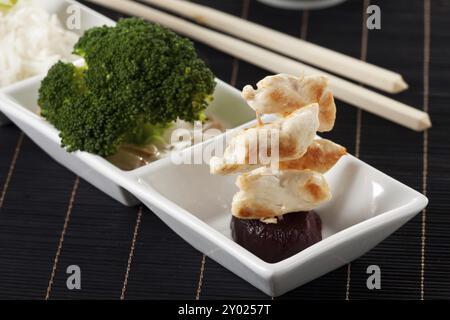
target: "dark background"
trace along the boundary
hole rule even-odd
[[[284,295],[279,299],[351,299],[383,298],[417,299],[450,298],[450,219],[448,200],[449,194],[450,152],[448,135],[450,123],[449,89],[450,77],[450,0],[397,0],[371,1],[380,6],[382,14],[382,29],[363,33],[363,14],[369,1],[350,0],[339,6],[319,11],[287,11],[266,6],[254,1],[231,0],[221,1],[204,0],[199,2],[256,22],[401,73],[410,86],[409,90],[395,96],[399,100],[430,112],[434,127],[427,133],[416,133],[338,101],[338,116],[336,128],[328,136],[368,163],[421,192],[425,191],[431,201],[427,209],[370,252],[354,262]],[[59,165],[37,147],[12,124],[0,129],[0,298],[64,299],[68,298],[143,299],[182,299],[270,298],[188,245],[147,209],[124,207]],[[218,77],[240,88],[247,84],[253,84],[269,73],[263,70],[197,43],[197,49]],[[66,267],[73,264],[80,265],[82,272],[82,290],[69,291],[66,287]],[[382,289],[371,291],[366,288],[366,268],[373,264],[379,265],[382,273]],[[90,5],[99,11],[115,19],[121,15]],[[430,35],[426,31],[428,18],[432,22]]]

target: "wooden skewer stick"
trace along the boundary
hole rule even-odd
[[[260,127],[264,126],[264,122],[262,120],[259,112],[255,110],[256,118],[257,122],[257,126]]]
[[[270,51],[223,34],[202,27],[195,24],[136,2],[127,0],[88,0],[92,2],[130,15],[138,16],[167,27],[179,33],[201,42],[250,63],[275,73],[284,73],[297,75],[324,74],[329,78],[329,85],[336,98],[355,106],[401,125],[417,131],[421,131],[431,127],[431,122],[428,114],[422,111],[377,93],[348,81],[285,57]]]
[[[143,0],[143,1],[186,17],[208,26],[233,35],[237,37],[281,53],[288,56],[305,62],[353,80],[385,91],[391,93],[396,93],[404,90],[409,87],[400,74],[391,71],[337,52],[269,28],[220,11],[215,9],[204,6],[187,1],[179,0]]]

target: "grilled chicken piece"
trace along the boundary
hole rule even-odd
[[[262,167],[238,177],[236,183],[240,190],[233,198],[232,207],[232,214],[237,217],[243,219],[263,219],[275,217],[292,212],[307,211],[311,210],[331,198],[331,194],[325,178],[319,173],[308,170],[284,170],[274,174],[270,168]]]
[[[268,160],[276,160],[283,161],[296,159],[302,156],[314,139],[319,125],[318,115],[319,105],[316,103],[294,111],[285,118],[281,118],[272,123],[247,129],[238,135],[232,138],[229,144],[225,149],[223,158],[213,157],[210,161],[210,172],[213,174],[230,174],[241,171],[246,171],[251,170],[254,166],[269,165]],[[278,142],[278,157],[275,159],[277,150],[273,148],[271,138],[274,129],[279,137]],[[266,152],[260,152],[265,146],[267,150]],[[267,155],[266,159],[262,158],[261,154]]]
[[[343,156],[347,154],[346,148],[326,139],[317,139],[309,146],[307,152],[300,158],[294,160],[282,161],[279,164],[279,170],[291,169],[302,170],[307,169],[321,173],[324,173],[331,169],[339,160]]]
[[[252,108],[256,111],[257,115],[266,114],[277,114],[286,115],[295,111],[312,103],[319,103],[319,117],[320,123],[319,132],[329,131],[333,128],[335,120],[336,108],[332,92],[328,88],[328,81],[325,76],[315,75],[300,77],[284,74],[279,74],[272,76],[268,76],[257,83],[257,90],[253,89],[250,85],[245,86],[242,91],[242,96]]]
[[[279,164],[278,169],[282,170],[287,169],[292,169],[303,170],[307,169],[321,173],[324,173],[331,169],[339,160],[343,156],[347,154],[346,148],[343,147],[327,139],[316,139],[311,144],[304,155],[298,159],[281,161]],[[251,171],[261,166],[257,164],[247,164],[237,165],[232,165],[215,167],[215,174],[220,174],[224,175],[229,174],[239,174]]]

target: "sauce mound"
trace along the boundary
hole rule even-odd
[[[313,211],[307,212],[294,212],[283,215],[282,219],[278,219],[278,223],[265,223],[258,220],[239,219],[233,216],[231,222],[232,238],[239,244],[263,260],[270,263],[275,263],[290,257],[312,245],[322,240],[321,230],[322,224],[320,217]]]

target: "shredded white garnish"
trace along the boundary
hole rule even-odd
[[[31,0],[21,0],[8,11],[4,12],[0,11],[0,87],[22,80],[35,75],[46,73],[51,66],[59,60],[68,61],[72,61],[77,58],[71,54],[74,45],[78,39],[77,34],[64,28],[58,17],[54,14],[50,14],[36,4],[36,2]]]

